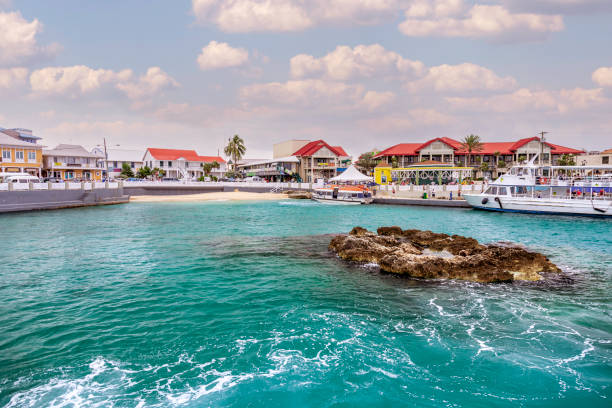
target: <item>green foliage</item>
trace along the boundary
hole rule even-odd
[[[205,176],[209,176],[213,169],[217,169],[220,168],[220,164],[216,161],[211,162],[203,163],[202,166],[204,173]]]
[[[371,172],[377,166],[377,160],[373,158],[379,151],[372,151],[361,154],[355,165],[361,169],[367,172]]]
[[[236,134],[232,138],[228,139],[228,144],[224,149],[224,153],[232,159],[233,169],[235,173],[237,169],[237,163],[244,155],[246,151],[246,148],[244,144],[244,140],[240,136]]]
[[[134,177],[134,172],[133,172],[131,167],[130,166],[127,162],[124,162],[122,165],[122,169],[120,175],[121,177],[126,178],[130,178]]]
[[[519,155],[518,158],[518,162],[521,164],[525,163],[527,159],[526,155]]]
[[[152,172],[150,168],[147,166],[145,166],[137,170],[137,177],[143,179],[148,177],[151,176]]]
[[[499,160],[497,166],[497,167],[501,168],[505,168],[506,166],[506,162],[503,160]]]
[[[467,159],[467,165],[470,165],[471,161],[471,154],[474,152],[478,152],[483,150],[483,145],[478,135],[471,134],[465,137],[461,143],[461,148],[468,152]]]
[[[398,166],[398,158],[396,156],[392,156],[391,161],[391,163],[393,168],[397,168]]]
[[[206,178],[204,176],[200,176],[197,180],[197,181],[202,182],[206,181]]]
[[[574,155],[563,154],[561,158],[558,159],[557,164],[557,165],[562,166],[576,166],[575,157]]]
[[[487,162],[482,162],[480,166],[480,170],[483,172],[485,172],[489,171],[489,166]]]

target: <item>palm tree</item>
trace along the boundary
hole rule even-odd
[[[246,148],[244,144],[244,140],[236,134],[232,138],[228,139],[228,145],[224,149],[224,153],[231,158],[233,165],[233,170],[235,174],[237,167],[237,162],[242,158],[246,151]]]
[[[483,150],[483,145],[480,140],[480,136],[471,134],[464,138],[461,144],[463,150],[467,151],[468,155],[467,158],[467,162],[466,164],[468,167],[471,161],[471,156],[472,152],[477,152]]]
[[[495,151],[494,154],[494,155],[496,159],[496,167],[498,167],[499,163],[499,158],[501,154],[499,151]]]
[[[557,165],[562,166],[575,166],[576,164],[575,160],[573,155],[564,154],[558,159],[557,164]]]

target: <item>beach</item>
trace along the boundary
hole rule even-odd
[[[134,196],[130,197],[130,202],[189,202],[212,201],[258,201],[281,200],[289,198],[287,194],[277,193],[265,193],[243,192],[234,191],[236,192],[218,192],[183,195],[156,195]]]

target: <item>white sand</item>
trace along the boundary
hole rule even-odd
[[[193,194],[179,195],[158,195],[136,196],[130,197],[130,202],[184,202],[207,201],[251,201],[274,200],[281,200],[289,198],[286,194],[272,193],[237,192],[236,192],[214,192],[210,193]]]

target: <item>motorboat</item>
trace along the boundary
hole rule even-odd
[[[481,193],[467,193],[462,195],[473,208],[494,211],[545,214],[585,215],[598,216],[612,216],[612,166],[608,165],[592,166],[550,166],[538,165],[534,163],[536,156],[528,164],[513,166],[509,172],[499,177],[493,182]]]
[[[365,186],[359,185],[354,186],[346,185],[332,185],[314,189],[312,195],[312,199],[318,202],[328,204],[342,204],[351,205],[370,204],[373,200],[372,193],[370,189]]]

